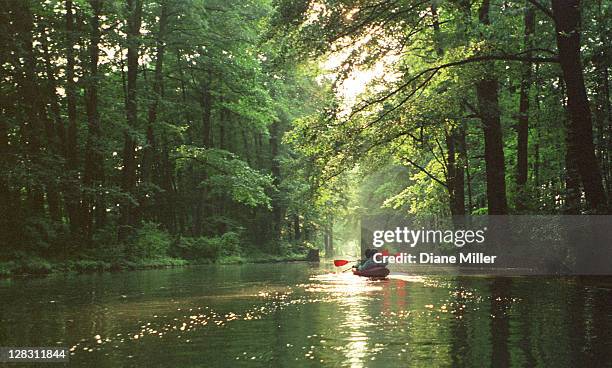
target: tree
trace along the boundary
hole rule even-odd
[[[516,201],[516,207],[518,211],[526,209],[526,188],[528,176],[528,149],[530,90],[532,75],[532,63],[528,62],[524,62],[522,68],[519,103],[519,113],[517,125],[517,160],[516,183],[517,188]],[[535,31],[535,10],[528,4],[526,4],[524,18],[524,48],[530,51],[533,47],[533,43],[532,38]],[[526,56],[531,57],[533,52],[528,51]]]
[[[499,84],[492,68],[485,67],[484,74],[484,78],[476,83],[476,91],[478,103],[478,111],[483,124],[484,138],[484,150],[487,182],[487,195],[488,213],[492,215],[503,215],[508,213],[506,194],[505,175],[505,158],[503,149],[501,120],[498,96]],[[490,26],[491,22],[489,17],[490,5],[490,0],[484,0],[479,10],[479,22],[485,26]]]
[[[119,228],[119,240],[125,240],[131,228],[135,226],[137,213],[135,207],[139,205],[135,203],[136,199],[134,191],[137,179],[136,146],[136,142],[133,130],[137,129],[138,121],[137,88],[138,64],[140,41],[140,31],[141,25],[143,4],[142,0],[127,0],[126,6],[127,16],[127,73],[126,106],[127,127],[124,134],[123,162],[122,181],[122,189],[128,196],[127,200],[123,202],[122,211],[121,224]]]
[[[608,207],[606,195],[603,188],[601,172],[595,154],[595,150],[593,142],[593,135],[592,118],[584,81],[580,47],[580,34],[579,25],[581,20],[580,1],[576,0],[567,1],[556,0],[552,2],[552,14],[555,24],[556,39],[561,67],[566,87],[568,111],[570,118],[570,123],[568,127],[568,153],[575,156],[576,163],[587,201],[590,210],[600,213],[606,213]]]

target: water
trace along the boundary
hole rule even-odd
[[[74,276],[56,276],[39,279],[0,280],[0,346],[67,346],[73,351],[68,366],[97,367],[226,367],[230,366],[337,367],[439,367],[454,366],[533,367],[612,366],[612,279],[501,278],[391,275],[389,280],[370,281],[348,274],[334,274],[331,267],[300,263],[227,266],[211,266]]]

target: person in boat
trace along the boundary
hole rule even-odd
[[[376,253],[378,253],[378,251],[374,249],[366,249],[365,254],[364,252],[365,258],[365,259],[361,261],[357,267],[356,267],[358,271],[363,271],[376,267],[386,267],[387,263],[376,263],[373,258]]]
[[[372,257],[373,259],[373,249],[369,248],[365,250],[364,255],[364,259],[362,259],[353,267],[360,271],[368,268],[374,263]]]

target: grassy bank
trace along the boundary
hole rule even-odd
[[[306,261],[306,256],[302,254],[272,255],[268,254],[258,254],[245,256],[236,255],[220,257],[214,260],[208,259],[190,260],[178,258],[165,257],[136,260],[122,260],[110,262],[102,260],[85,259],[63,260],[47,260],[37,257],[31,257],[26,259],[0,262],[0,279],[14,276],[41,276],[62,273],[72,273],[81,274],[101,272],[115,272],[122,271],[180,267],[207,264],[220,264],[224,265],[254,263],[274,263],[300,261]]]
[[[303,244],[283,243],[275,245],[275,254],[265,253],[258,247],[250,245],[236,232],[227,232],[220,236],[206,237],[190,237],[172,236],[160,229],[154,224],[144,224],[127,242],[119,243],[113,237],[92,242],[86,246],[82,243],[45,244],[48,253],[41,253],[26,249],[7,254],[0,261],[0,278],[21,275],[45,275],[53,273],[84,273],[176,267],[203,264],[229,264],[304,261],[309,247]]]

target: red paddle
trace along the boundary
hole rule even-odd
[[[351,261],[340,259],[336,260],[334,260],[334,264],[336,267],[340,267],[345,265],[353,261]],[[389,255],[389,251],[385,249],[383,249],[381,253],[383,256],[387,256]]]
[[[337,267],[341,267],[346,265],[351,262],[355,262],[354,261],[344,260],[334,260],[334,265]],[[348,271],[354,268],[352,267],[347,269],[346,269],[341,272],[344,272]]]
[[[351,261],[345,260],[334,260],[334,266],[339,267],[343,266],[349,263]]]

